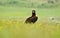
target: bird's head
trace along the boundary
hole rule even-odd
[[[32,11],[32,16],[35,16],[37,14],[35,12],[37,11],[33,10]]]

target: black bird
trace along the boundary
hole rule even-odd
[[[35,23],[37,21],[38,17],[37,17],[35,12],[37,11],[33,10],[32,11],[32,16],[26,19],[25,23]]]

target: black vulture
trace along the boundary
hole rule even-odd
[[[35,23],[37,21],[38,17],[36,15],[36,11],[34,10],[32,10],[32,16],[26,19],[25,23]]]

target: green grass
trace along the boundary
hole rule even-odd
[[[48,17],[59,17],[60,18],[60,3],[59,2],[54,4],[45,4],[41,6],[38,2],[40,1],[37,1],[35,0],[33,4],[33,6],[31,1],[23,0],[15,0],[17,1],[13,0],[0,0],[0,33],[0,38],[60,38],[60,19],[59,22],[58,23],[47,20],[50,18]],[[31,13],[32,9],[35,9],[36,11],[36,13],[38,17],[38,21],[34,24],[25,24],[25,21],[27,17],[31,16]],[[9,2],[12,2],[10,5]],[[2,3],[3,1],[3,4],[1,4]],[[24,2],[23,3],[23,1],[24,1]],[[35,2],[36,1],[36,4]],[[17,3],[14,3],[15,2]],[[52,6],[52,7],[51,8],[51,6]],[[27,7],[27,8],[26,9],[26,7]],[[34,7],[35,8],[33,8],[33,7]]]
[[[6,17],[16,17],[25,18],[31,16],[31,13],[32,9],[35,9],[37,14],[37,17],[38,15],[40,19],[46,17],[52,17],[50,16],[55,17],[60,17],[60,8],[26,8],[22,7],[24,8],[20,7],[3,7],[5,6],[2,7],[1,5],[0,9],[1,7],[0,12],[0,18],[3,17],[1,18]]]
[[[60,24],[56,25],[55,26],[55,22],[54,24],[50,24],[46,22],[45,24],[45,22],[41,22],[39,21],[34,24],[25,24],[23,20],[18,21],[20,20],[18,20],[14,21],[16,20],[10,21],[12,20],[6,20],[4,21],[0,20],[1,21],[3,22],[1,23],[0,24],[1,25],[3,26],[0,26],[0,37],[3,38],[58,38],[56,37],[60,38],[59,34],[60,36]]]
[[[14,7],[8,7],[0,6],[0,38],[60,38],[60,20],[58,24],[54,22],[55,23],[52,22],[53,23],[48,23],[51,22],[46,19],[48,18],[49,20],[49,17],[53,16],[51,17],[60,17],[60,8],[59,7],[55,8],[28,8]],[[27,17],[31,16],[31,13],[32,9],[35,9],[38,17],[38,21],[34,24],[25,24],[24,21],[25,21]],[[42,21],[44,20],[42,20],[43,18],[47,20]],[[11,17],[13,18],[8,18]]]

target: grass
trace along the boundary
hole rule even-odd
[[[48,9],[45,8],[41,9],[43,8],[38,9],[40,8],[28,8],[14,7],[8,7],[0,6],[0,38],[60,38],[60,21],[56,23],[48,20],[50,16],[51,17],[60,17],[60,8],[46,8]],[[25,21],[27,17],[31,16],[31,10],[34,9],[35,9],[37,13],[38,18],[39,17],[38,21],[34,24],[25,24],[24,21]]]
[[[46,22],[39,22],[39,21],[34,24],[25,24],[24,21],[19,20],[21,21],[17,20],[3,20],[5,21],[0,20],[1,21],[0,26],[1,24],[0,29],[0,37],[3,38],[58,38],[56,37],[60,38],[59,34],[60,36],[60,24],[56,25],[54,24],[56,23],[50,24]]]

